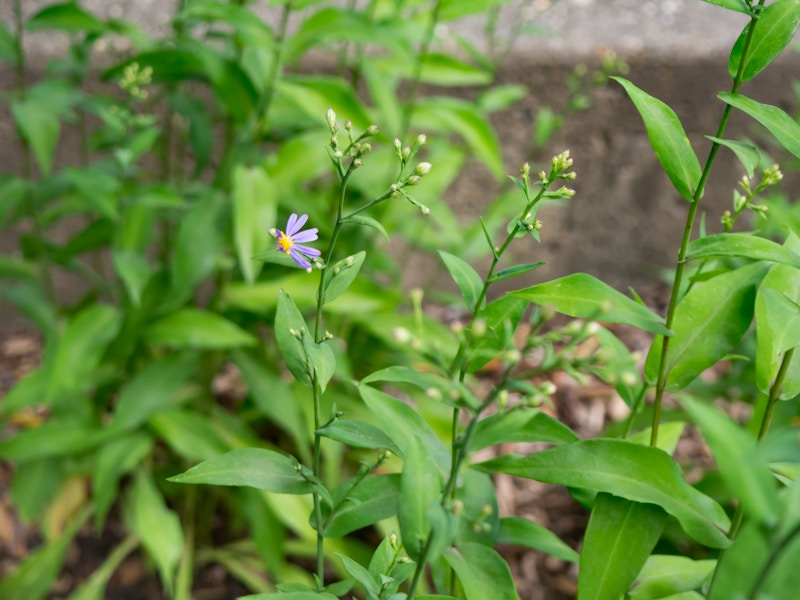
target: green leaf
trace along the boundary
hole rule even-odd
[[[275,335],[277,344],[286,365],[297,381],[305,385],[311,386],[311,379],[308,362],[302,341],[298,338],[312,335],[302,315],[289,294],[281,289],[279,293],[275,322]]]
[[[492,73],[486,70],[473,66],[461,61],[450,55],[432,52],[422,56],[421,64],[422,70],[420,76],[420,81],[442,86],[483,86],[491,83],[493,78]]]
[[[497,539],[497,544],[513,544],[547,553],[562,560],[578,563],[579,554],[552,532],[541,525],[522,517],[511,516],[501,518]]]
[[[672,334],[663,324],[663,319],[643,306],[594,277],[583,273],[578,273],[510,293],[538,305],[553,305],[557,311],[570,316],[597,320],[605,322],[616,322],[628,324],[653,333],[667,335]]]
[[[23,101],[12,101],[11,106],[12,114],[22,136],[31,146],[39,168],[44,175],[48,176],[52,173],[53,159],[60,132],[60,122],[58,114],[52,111],[49,103],[43,102],[36,98],[30,97]]]
[[[763,7],[758,14],[758,18],[751,21],[745,28],[733,46],[729,60],[728,69],[731,77],[735,78],[740,69],[743,51],[751,28],[753,28],[751,40],[742,70],[742,82],[748,81],[754,77],[772,62],[791,42],[800,21],[800,0],[780,0]]]
[[[501,270],[490,278],[489,282],[497,282],[524,274],[536,269],[546,264],[545,262],[541,261],[540,262],[523,264],[518,265]]]
[[[150,278],[153,272],[153,268],[145,257],[141,254],[135,251],[127,250],[114,250],[112,254],[112,261],[116,272],[122,281],[129,298],[132,305],[137,307],[140,305],[142,293]]]
[[[449,473],[450,465],[450,454],[431,428],[418,411],[408,404],[367,385],[359,385],[359,392],[366,405],[376,417],[384,431],[395,443],[399,451],[399,455],[404,458],[412,439],[418,437],[422,440],[434,462],[442,473]]]
[[[492,415],[482,419],[477,423],[470,446],[470,450],[479,450],[486,447],[497,444],[520,442],[545,442],[559,445],[571,443],[579,440],[578,436],[568,427],[556,419],[538,410],[515,409]]]
[[[354,489],[352,481],[347,481],[332,492],[336,508],[331,518],[329,509],[323,512],[323,534],[327,537],[338,538],[396,515],[400,493],[400,475],[394,474],[385,475],[367,475]]]
[[[687,200],[693,203],[701,173],[700,165],[677,115],[668,105],[644,92],[630,82],[620,77],[611,77],[624,87],[634,103],[644,122],[652,146],[660,163],[677,190]]]
[[[504,169],[500,145],[493,128],[486,114],[474,104],[461,99],[441,97],[430,97],[432,98],[419,99],[413,113],[414,129],[424,131],[440,133],[444,135],[454,133],[461,137],[474,155],[483,162],[495,178],[500,179],[504,177]]]
[[[354,215],[346,218],[343,224],[354,224],[372,228],[379,232],[386,240],[387,242],[391,240],[386,230],[380,222],[373,218],[361,215]]]
[[[281,494],[307,494],[313,492],[313,486],[299,469],[300,464],[286,456],[270,450],[258,448],[243,448],[233,450],[219,457],[202,462],[183,473],[167,479],[177,483],[231,486],[244,486]],[[309,471],[304,466],[301,471]]]
[[[466,542],[461,544],[456,548],[451,548],[445,551],[444,557],[459,577],[467,600],[519,600],[513,580],[507,562],[496,551],[489,547],[478,543]]]
[[[86,452],[114,437],[115,433],[108,429],[101,429],[96,426],[78,424],[72,421],[51,419],[40,426],[22,431],[10,438],[0,442],[0,457],[20,463],[51,457],[58,457],[76,455]]]
[[[380,449],[387,449],[398,455],[399,450],[394,442],[380,428],[365,422],[348,419],[338,419],[316,431],[321,435],[355,448]]]
[[[152,450],[154,441],[146,432],[139,431],[110,440],[99,448],[92,478],[93,497],[96,508],[96,522],[101,525],[106,515],[119,494],[118,483],[123,476],[133,470],[146,455]]]
[[[756,167],[760,164],[761,158],[761,154],[754,145],[742,142],[718,138],[711,136],[704,136],[709,140],[726,147],[732,150],[746,170],[748,177],[752,178]]]
[[[742,95],[723,92],[717,95],[722,101],[744,112],[762,124],[776,139],[784,148],[795,156],[800,158],[800,125],[791,117],[778,107],[758,102]]]
[[[485,12],[492,8],[497,7],[509,2],[511,0],[441,0],[439,8],[439,18],[443,21],[453,20],[476,14]]]
[[[237,600],[337,600],[336,596],[323,592],[315,592],[298,591],[294,592],[254,594],[241,597]]]
[[[478,314],[478,318],[483,319],[488,329],[486,335],[474,342],[472,352],[468,366],[468,372],[474,372],[480,369],[511,343],[514,334],[528,306],[528,302],[520,298],[508,295],[499,298],[486,305]]]
[[[98,34],[104,32],[108,26],[93,15],[79,7],[76,2],[67,2],[59,4],[54,4],[47,6],[31,17],[25,27],[30,30],[55,29],[69,33],[82,32]]]
[[[342,554],[338,554],[339,558],[343,561],[345,568],[350,575],[364,587],[368,598],[378,598],[380,594],[380,587],[378,583],[372,576],[366,568],[347,556]]]
[[[400,483],[400,498],[398,506],[398,516],[404,548],[412,559],[419,560],[431,534],[432,525],[428,516],[431,506],[439,502],[442,491],[443,480],[438,470],[430,467],[433,460],[426,447],[418,436],[411,434],[404,450],[404,463]],[[429,558],[435,560],[435,555]]]
[[[696,540],[708,546],[719,548],[727,546],[729,541],[723,532],[728,530],[731,523],[719,504],[690,486],[685,480],[679,465],[661,450],[615,439],[595,439],[581,441],[536,453],[525,457],[503,456],[473,467],[490,472],[502,472],[544,482],[605,492],[637,502],[656,504],[678,519],[685,531]]]
[[[302,341],[304,351],[308,361],[310,373],[313,377],[313,382],[324,392],[328,383],[334,374],[336,365],[336,360],[332,350],[326,340],[318,343],[314,343],[309,335],[304,335]]]
[[[763,394],[768,394],[780,368],[784,353],[800,344],[800,311],[795,303],[800,302],[800,270],[785,265],[777,264],[772,267],[759,286],[755,303],[756,329],[756,383]],[[800,353],[794,353],[784,379],[780,397],[784,399],[790,399],[800,393]],[[794,248],[798,246],[797,238],[793,237],[787,240],[787,246]]]
[[[199,200],[182,217],[170,264],[171,288],[167,304],[173,302],[180,304],[189,299],[196,287],[214,272],[219,267],[219,259],[224,243],[221,228],[223,204],[220,198],[208,196]]]
[[[477,303],[484,285],[481,277],[470,265],[460,258],[442,250],[438,250],[441,257],[452,278],[458,287],[465,301],[467,308],[471,311],[476,310]]]
[[[660,598],[664,598],[698,589],[712,572],[716,564],[716,560],[694,560],[685,556],[663,555],[652,555],[648,559],[627,596],[632,600],[654,600]]]
[[[114,415],[111,426],[120,430],[130,430],[147,421],[153,413],[174,408],[180,399],[178,394],[194,376],[198,365],[198,357],[190,354],[170,354],[152,362],[127,381],[120,391],[114,411]]]
[[[736,257],[787,264],[800,269],[800,255],[787,247],[779,244],[768,239],[745,233],[722,233],[697,239],[689,243],[687,250],[687,260],[698,260],[702,259]]]
[[[156,565],[165,588],[169,593],[173,589],[177,567],[183,552],[183,535],[179,517],[167,507],[164,498],[148,474],[142,472],[136,478],[127,500],[124,513],[127,526],[140,537],[143,546]]]
[[[739,501],[744,509],[746,516],[771,527],[776,523],[780,508],[776,481],[769,468],[756,451],[756,441],[753,436],[736,425],[734,421],[713,408],[687,398],[681,401],[694,422],[700,427],[704,438],[709,446],[728,489]]]
[[[0,23],[0,59],[6,62],[10,65],[16,65],[19,59],[20,53],[20,47],[17,39],[11,32],[5,23]]]
[[[179,456],[191,462],[214,459],[232,449],[231,435],[220,431],[220,425],[216,422],[214,415],[210,416],[192,410],[176,408],[171,410],[161,411],[152,416],[148,424],[156,436],[161,439]]]
[[[729,354],[737,345],[749,327],[753,316],[756,287],[764,273],[765,267],[761,264],[752,264],[717,276],[707,281],[697,282],[679,302],[675,311],[672,328],[675,336],[670,341],[666,362],[668,390],[683,389],[704,371]],[[646,378],[651,382],[656,381],[662,350],[662,338],[656,337],[650,349],[645,366]]]
[[[218,314],[203,310],[187,307],[170,314],[155,321],[144,330],[144,337],[147,342],[154,345],[178,348],[214,349],[224,349],[255,345],[258,341],[254,336]]]
[[[623,596],[642,568],[660,537],[667,519],[667,514],[657,505],[636,502],[601,492],[595,500],[581,551],[578,584],[578,594],[582,599],[597,600],[617,600]]]
[[[238,166],[234,170],[232,178],[233,237],[240,269],[246,282],[253,283],[261,267],[261,263],[253,260],[254,256],[266,249],[269,239],[267,232],[271,224],[275,222],[277,214],[277,189],[274,183],[264,169],[259,167],[249,168]]]
[[[197,21],[205,21],[211,24],[218,21],[229,25],[234,28],[236,41],[244,47],[253,46],[271,49],[274,45],[272,33],[268,26],[255,14],[246,8],[235,4],[223,4],[212,1],[201,1],[192,3],[182,9],[177,18],[188,22]]]
[[[258,409],[263,414],[290,434],[297,443],[301,457],[311,463],[311,457],[307,450],[303,450],[309,441],[309,433],[300,403],[295,400],[291,388],[277,374],[270,371],[258,360],[244,351],[236,351],[232,357],[248,387],[250,396]]]
[[[750,15],[752,13],[744,0],[704,0],[705,2],[735,11]]]
[[[326,269],[324,287],[324,301],[326,304],[331,302],[345,292],[357,276],[365,259],[366,255],[366,251],[361,251],[353,255],[339,261]]]
[[[84,309],[70,320],[57,341],[54,360],[48,374],[48,387],[45,401],[49,404],[68,398],[72,394],[91,385],[98,366],[109,344],[118,332],[122,317],[114,307],[96,303]]]

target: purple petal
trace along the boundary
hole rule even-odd
[[[291,237],[294,242],[307,242],[314,241],[318,239],[318,234],[317,236],[318,228],[314,228],[303,231],[298,232]]]
[[[295,213],[292,213],[287,224],[287,228],[286,232],[289,236],[293,236],[296,233],[301,229],[308,219],[308,215],[304,214],[298,217]]]
[[[290,249],[289,253],[292,259],[300,266],[304,268],[308,268],[311,266],[309,261],[293,247]]]
[[[321,256],[321,252],[316,249],[311,247],[298,244],[295,244],[294,248],[300,252],[307,256],[314,257]]]

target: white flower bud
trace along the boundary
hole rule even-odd
[[[328,108],[327,111],[326,116],[326,120],[330,128],[334,127],[336,120],[336,115],[332,108]]]
[[[420,176],[423,176],[430,172],[432,165],[428,162],[422,162],[417,165],[415,169],[415,173]]]
[[[426,143],[427,138],[425,134],[421,134],[417,137],[416,143],[420,146],[425,145]]]

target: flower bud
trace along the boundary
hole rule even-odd
[[[420,176],[423,176],[430,172],[432,165],[428,162],[422,162],[417,165],[415,169],[415,173]]]
[[[379,129],[377,125],[372,125],[370,126],[369,126],[366,132],[367,135],[372,136],[376,136],[379,131]]]
[[[326,117],[327,124],[332,128],[334,127],[336,120],[336,115],[332,108],[328,108],[327,110]]]
[[[421,177],[417,175],[413,175],[407,178],[406,185],[411,186],[417,185],[420,181]]]
[[[427,138],[425,134],[420,134],[417,138],[416,142],[418,146],[421,146],[426,144]]]

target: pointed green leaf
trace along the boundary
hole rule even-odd
[[[651,144],[662,167],[679,193],[692,203],[701,173],[700,165],[678,117],[670,107],[661,101],[649,95],[624,78],[611,77],[624,87],[634,103],[644,122]]]
[[[369,475],[354,487],[352,481],[346,481],[331,493],[337,508],[331,518],[329,509],[323,512],[323,534],[327,537],[338,538],[396,515],[398,510],[398,502],[400,494],[400,475],[390,474],[386,475]]]
[[[173,588],[178,565],[183,551],[183,533],[178,515],[168,508],[164,498],[148,474],[140,473],[136,478],[125,505],[125,521],[130,530],[138,535],[144,547],[158,569],[163,585],[170,595]]]
[[[346,218],[344,222],[346,224],[356,224],[374,229],[380,233],[385,238],[387,242],[390,241],[389,235],[381,223],[375,219],[362,215],[355,215]]]
[[[84,10],[75,2],[66,2],[48,5],[28,20],[26,27],[30,30],[53,29],[71,33],[78,32],[101,33],[105,31],[106,25],[90,13]]]
[[[636,502],[601,492],[595,500],[581,551],[578,584],[578,594],[582,600],[616,600],[623,597],[650,555],[661,535],[667,519],[667,513],[657,505]]]
[[[187,307],[170,314],[155,321],[145,329],[144,336],[149,344],[178,348],[223,349],[255,345],[257,341],[254,336],[227,319],[213,312]]]
[[[345,292],[357,276],[362,266],[366,256],[365,250],[341,260],[334,264],[328,266],[325,273],[324,292],[324,301],[326,304],[331,302]]]
[[[685,556],[663,555],[652,555],[646,562],[628,595],[631,600],[653,600],[657,598],[665,598],[698,589],[712,572],[716,563],[716,560],[694,560]]]
[[[253,260],[254,256],[265,250],[268,244],[273,241],[267,233],[268,229],[276,219],[278,194],[274,183],[263,168],[257,167],[249,168],[237,166],[233,174],[232,190],[233,226],[233,237],[240,269],[246,282],[253,283],[261,267],[261,263]]]
[[[763,394],[768,394],[779,370],[785,352],[800,345],[800,311],[797,306],[800,301],[800,269],[778,264],[773,266],[760,284],[756,297],[755,307],[756,323],[756,383]],[[800,391],[800,353],[794,352],[784,379],[780,397],[784,399],[794,398]],[[798,247],[797,237],[787,239],[787,246],[793,249]]]
[[[504,269],[492,276],[490,280],[492,282],[500,281],[524,274],[536,269],[546,264],[545,262],[541,261],[540,262],[517,265],[506,269]]]
[[[800,255],[787,247],[768,239],[745,233],[722,233],[696,239],[689,244],[687,251],[687,260],[693,260],[728,257],[735,257],[774,262],[790,265],[796,268],[800,268]]]
[[[703,544],[718,548],[727,546],[729,541],[723,532],[728,530],[730,522],[721,506],[689,485],[684,479],[680,466],[662,450],[616,439],[596,439],[581,441],[536,453],[526,457],[504,456],[474,466],[490,472],[503,472],[544,482],[605,492],[642,503],[656,504],[677,518],[687,533]]]
[[[305,337],[313,335],[308,328],[302,315],[289,294],[281,289],[279,293],[277,309],[275,319],[275,335],[277,344],[286,365],[297,381],[305,385],[311,385],[311,379],[309,367],[303,344],[299,336]]]
[[[769,131],[784,148],[795,156],[800,158],[800,125],[791,117],[778,107],[758,102],[740,94],[722,92],[717,95],[722,101],[746,113],[759,122]]]
[[[715,409],[685,397],[681,402],[694,422],[700,427],[704,438],[708,444],[728,488],[739,501],[748,517],[769,526],[776,524],[780,508],[776,481],[766,463],[756,451],[756,441],[753,436],[741,428],[731,419]]]
[[[144,256],[136,251],[126,250],[114,250],[112,254],[112,261],[116,272],[124,285],[131,303],[134,306],[140,306],[142,292],[150,279],[153,272],[153,268]]]
[[[683,389],[705,370],[718,362],[735,348],[749,327],[753,317],[756,286],[764,275],[765,265],[758,263],[724,273],[706,281],[697,282],[679,302],[675,311],[672,328],[675,336],[670,341],[666,364],[667,374],[667,390]],[[645,371],[647,379],[652,382],[657,378],[662,348],[662,338],[656,337],[646,358]]]
[[[800,0],[779,0],[764,7],[758,14],[758,18],[751,21],[745,28],[733,46],[729,60],[728,69],[731,77],[735,78],[739,70],[746,41],[750,28],[754,27],[749,48],[742,71],[742,82],[748,81],[754,77],[772,62],[791,42],[800,21]]]
[[[318,430],[319,434],[355,448],[382,449],[387,449],[398,455],[399,453],[397,446],[381,429],[368,423],[349,419],[338,419]]]
[[[711,136],[704,136],[709,140],[726,147],[732,150],[746,170],[748,177],[752,178],[756,167],[760,164],[761,158],[761,154],[754,145],[738,141],[723,139]]]
[[[467,306],[470,311],[474,311],[483,286],[483,281],[479,274],[467,263],[462,259],[440,249],[439,253],[452,278],[458,287]]]
[[[474,372],[479,370],[509,344],[528,306],[528,301],[507,294],[489,303],[479,313],[477,317],[485,322],[488,332],[481,338],[473,342],[472,354],[468,366],[468,372]]]
[[[461,543],[457,548],[451,548],[445,551],[444,557],[456,573],[463,586],[466,600],[519,600],[512,576],[507,563],[496,551],[489,547],[481,544],[470,542]]]
[[[625,323],[653,333],[670,335],[670,331],[663,325],[663,319],[643,306],[618,291],[592,276],[584,273],[578,273],[513,292],[511,294],[539,305],[553,305],[557,311],[570,316],[597,320],[605,322],[614,322]]]
[[[559,445],[571,443],[579,440],[578,436],[568,427],[559,421],[540,411],[536,410],[515,409],[488,416],[478,421],[470,445],[470,450],[478,450],[496,444],[520,442],[545,442]]]
[[[442,478],[438,470],[431,468],[432,459],[426,447],[418,436],[411,435],[405,448],[403,469],[400,484],[400,499],[398,507],[398,517],[404,548],[412,559],[419,560],[431,534],[432,525],[427,515],[431,506],[439,501],[442,491]]]
[[[510,516],[501,518],[497,539],[497,544],[513,544],[540,551],[570,562],[578,562],[579,556],[577,552],[570,547],[551,531],[537,523],[521,517]]]
[[[168,480],[178,483],[230,486],[244,486],[281,494],[307,494],[312,492],[313,486],[299,469],[299,464],[286,456],[270,450],[258,448],[241,448],[229,452],[217,458],[205,461]]]
[[[412,438],[418,437],[422,440],[434,462],[442,473],[450,472],[450,454],[428,424],[422,417],[418,411],[407,403],[397,399],[368,385],[359,385],[359,392],[366,405],[378,420],[384,432],[392,438],[400,452],[400,456],[404,457]]]

